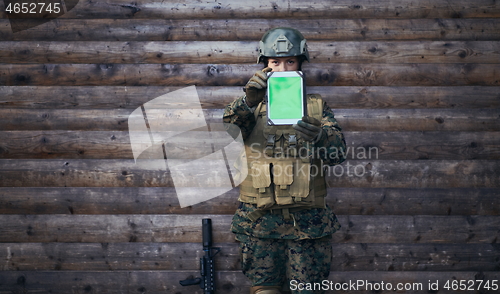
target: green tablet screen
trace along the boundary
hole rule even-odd
[[[303,82],[301,76],[279,77],[277,73],[270,76],[268,80],[268,117],[271,124],[294,124],[301,119],[304,113],[303,90]]]

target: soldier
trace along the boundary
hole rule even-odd
[[[345,160],[345,140],[332,111],[318,94],[307,94],[307,113],[297,124],[273,126],[267,125],[265,99],[268,77],[267,72],[294,71],[301,70],[302,62],[309,59],[306,40],[300,32],[291,28],[275,28],[267,32],[260,41],[258,63],[263,63],[266,67],[253,75],[245,86],[245,95],[237,99],[226,107],[223,118],[224,122],[237,125],[241,130],[245,144],[249,175],[240,185],[239,207],[232,220],[231,229],[240,243],[243,273],[251,280],[250,294],[280,294],[283,287],[290,289],[290,285],[318,283],[328,279],[332,259],[331,235],[341,227],[336,216],[326,204],[325,199],[327,191],[324,165],[332,165],[339,164]],[[300,291],[292,289],[292,293],[323,293],[321,289]]]

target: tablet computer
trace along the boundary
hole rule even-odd
[[[289,71],[285,72],[273,72],[269,73],[267,92],[267,107],[268,125],[285,125],[296,124],[299,119],[300,121],[306,112],[305,92],[303,74],[301,71]]]

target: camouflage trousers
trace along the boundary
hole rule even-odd
[[[286,239],[267,239],[251,237],[246,236],[239,236],[242,261],[242,268],[243,272],[250,280],[253,286],[283,286],[283,289],[290,289],[291,281],[295,283],[320,283],[324,280],[328,280],[332,259],[331,236],[318,239],[292,240]],[[324,291],[317,291],[298,290],[290,292],[294,294],[320,294]]]

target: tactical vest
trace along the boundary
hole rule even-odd
[[[325,208],[326,184],[322,168],[322,161],[318,159],[311,159],[307,154],[306,144],[313,144],[298,138],[296,132],[291,125],[267,125],[266,105],[261,102],[255,111],[256,124],[252,132],[245,141],[246,153],[249,175],[240,185],[240,192],[239,201],[256,205],[258,209],[248,217],[254,221],[267,213],[282,213],[286,219],[290,219],[290,212],[313,208]],[[307,114],[321,121],[323,110],[323,99],[310,93],[307,97]]]

